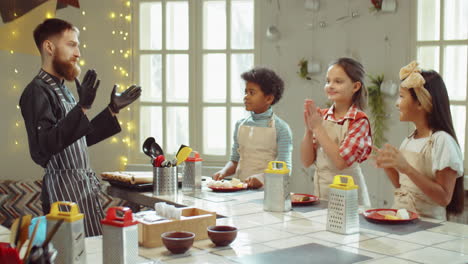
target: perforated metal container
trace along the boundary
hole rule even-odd
[[[166,195],[177,194],[178,185],[177,172],[177,167],[153,167],[153,195]]]

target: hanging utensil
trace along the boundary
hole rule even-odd
[[[143,152],[148,156],[152,158],[153,161],[157,156],[151,151],[152,147],[152,144],[155,143],[155,139],[152,137],[148,137],[144,142],[142,148]]]
[[[152,141],[151,147],[151,151],[156,157],[160,155],[164,155],[164,152],[159,144],[154,141],[153,143]]]
[[[28,263],[29,255],[31,251],[32,246],[34,239],[35,239],[37,230],[41,221],[40,217],[35,223],[35,224],[31,237],[30,237],[26,252],[23,259],[25,263]]]
[[[165,161],[165,157],[162,155],[160,155],[156,157],[153,162],[153,166],[156,167],[162,167],[162,163]]]
[[[186,160],[192,151],[193,150],[189,147],[185,145],[181,145],[176,155],[177,163],[176,165],[178,165]]]
[[[26,215],[22,217],[22,223],[18,226],[18,230],[19,234],[17,247],[18,251],[19,252],[20,252],[22,247],[28,238],[29,232],[29,226],[31,222],[32,216],[33,215]]]

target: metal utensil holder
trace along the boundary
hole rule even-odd
[[[177,167],[153,167],[153,195],[170,195],[177,194],[178,186]]]

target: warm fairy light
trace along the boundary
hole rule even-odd
[[[16,35],[16,31],[13,31],[11,32],[14,37]]]
[[[118,124],[123,125],[123,122],[121,121],[118,122],[120,123]]]
[[[9,53],[14,54],[14,51],[12,50],[9,51],[11,52]]]
[[[127,111],[131,111],[131,108],[129,107],[128,106]]]
[[[113,12],[110,13],[110,18],[112,18],[112,19],[116,17],[116,14]]]
[[[84,30],[82,31],[86,31],[86,27],[84,25],[82,29]]]
[[[14,123],[16,124],[16,127],[19,127],[19,122]]]
[[[17,75],[18,71],[15,67],[14,71]]]
[[[85,65],[85,61],[84,60],[80,60],[79,62],[80,66],[84,66]]]
[[[123,68],[121,67],[119,67],[119,70],[123,70]]]
[[[123,40],[126,40],[128,38],[124,37],[123,36]]]
[[[113,50],[110,52],[113,54],[116,52]]]
[[[116,32],[115,31],[111,31],[113,32],[111,33],[115,35]]]
[[[130,56],[126,53],[124,56],[124,58],[128,58]]]
[[[113,143],[117,143],[118,141],[119,140],[115,137],[112,137],[111,142]]]
[[[119,34],[122,35],[123,33],[123,31],[120,31]]]
[[[82,14],[83,16],[87,14],[86,13],[85,11],[82,11]]]
[[[130,7],[131,3],[130,1],[127,1],[126,4],[127,7]]]
[[[130,22],[131,20],[131,15],[127,15],[126,17],[125,15],[125,19]]]
[[[121,48],[120,53],[123,53],[123,50]]]
[[[18,145],[18,141],[15,140],[15,144]]]
[[[126,31],[125,36],[128,36],[128,32],[127,33]]]
[[[13,89],[16,89],[17,88],[16,85],[13,85]]]
[[[14,16],[17,17],[17,13],[15,11]]]
[[[19,105],[15,106],[18,108],[16,109],[20,109],[20,106]]]
[[[114,70],[117,70],[117,66],[114,66]]]
[[[120,13],[120,17],[123,17],[123,15],[124,14]]]
[[[85,44],[83,44],[83,48],[87,48],[87,45]]]
[[[48,19],[53,18],[53,15],[49,12],[46,13],[46,18]]]
[[[127,77],[129,77],[129,74],[127,73],[124,75]]]

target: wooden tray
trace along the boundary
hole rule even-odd
[[[182,213],[183,219],[179,220],[167,220],[151,223],[147,223],[141,220],[138,225],[138,235],[139,245],[148,248],[160,247],[162,244],[161,234],[170,231],[187,231],[195,233],[195,240],[202,240],[208,238],[207,229],[208,226],[216,225],[216,213],[196,208],[183,208]]]

